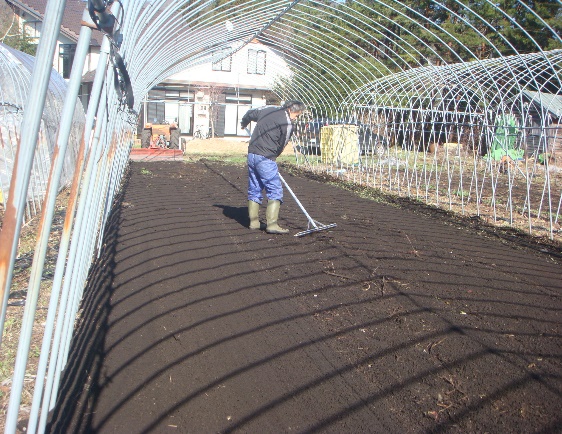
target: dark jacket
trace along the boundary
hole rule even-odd
[[[274,160],[282,153],[292,134],[293,128],[287,112],[284,108],[275,106],[267,106],[248,110],[243,117],[241,123],[243,129],[252,121],[257,123],[252,133],[249,144],[248,152],[254,154],[261,155],[269,159]]]

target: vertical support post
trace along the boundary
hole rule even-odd
[[[66,2],[66,0],[49,0],[46,9],[42,35],[39,42],[35,64],[31,79],[31,87],[22,122],[25,127],[22,131],[21,141],[17,149],[14,164],[9,193],[2,230],[0,234],[0,300],[2,304],[0,308],[0,347],[6,315],[9,292],[11,285],[20,232],[22,224],[30,178],[34,158],[41,119],[45,103],[52,67],[52,61]]]
[[[77,206],[79,190],[85,163],[91,155],[90,148],[91,133],[99,103],[103,84],[105,77],[109,51],[109,40],[105,36],[100,51],[100,55],[87,112],[85,127],[80,155],[77,161],[72,188],[64,224],[54,276],[51,295],[36,378],[32,405],[29,420],[27,433],[36,433],[41,402],[43,395],[43,388],[45,388],[45,397],[49,397],[52,386],[52,380],[44,384],[48,361],[51,355],[56,355],[59,343],[53,340],[51,352],[51,344],[56,316],[58,307],[62,312],[65,308],[64,304],[59,307],[59,298],[70,241],[72,230],[72,224]],[[43,426],[40,431],[44,430]]]
[[[14,371],[6,422],[6,430],[16,429],[21,396],[29,353],[38,297],[54,212],[68,141],[70,134],[84,66],[90,43],[92,29],[86,26],[82,26],[76,50],[74,62],[65,97],[57,139],[54,152],[42,214],[38,230],[38,237],[35,249],[23,318]]]
[[[63,368],[62,355],[64,351],[65,343],[62,338],[65,334],[64,330],[69,319],[72,297],[70,283],[74,273],[76,258],[78,252],[80,239],[83,238],[83,226],[88,213],[92,194],[92,172],[101,155],[101,145],[99,140],[102,131],[107,125],[105,100],[106,96],[105,88],[102,93],[101,102],[98,109],[98,118],[84,177],[81,196],[78,206],[73,233],[72,241],[67,262],[67,269],[60,302],[60,307],[56,324],[51,359],[48,370],[47,383],[50,393],[45,392],[40,417],[39,432],[46,426],[48,411],[53,408],[58,392],[60,373]]]

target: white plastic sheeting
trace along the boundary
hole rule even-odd
[[[21,137],[22,121],[30,85],[30,79],[34,61],[34,57],[0,43],[0,202],[5,206],[8,196],[16,151]],[[34,163],[28,192],[27,219],[40,211],[42,199],[45,195],[55,141],[66,90],[66,81],[53,69],[51,76],[45,108],[42,117]],[[72,178],[77,150],[84,124],[84,112],[81,102],[77,100],[72,131],[68,151],[65,156],[63,174],[61,178],[60,189],[68,185]]]

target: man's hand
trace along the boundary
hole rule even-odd
[[[240,125],[241,127],[241,129],[245,129],[247,126],[247,124],[244,124],[242,121]]]

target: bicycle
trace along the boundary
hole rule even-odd
[[[202,126],[194,131],[193,138],[196,139],[206,139],[210,138],[210,131],[208,132],[204,132]]]

